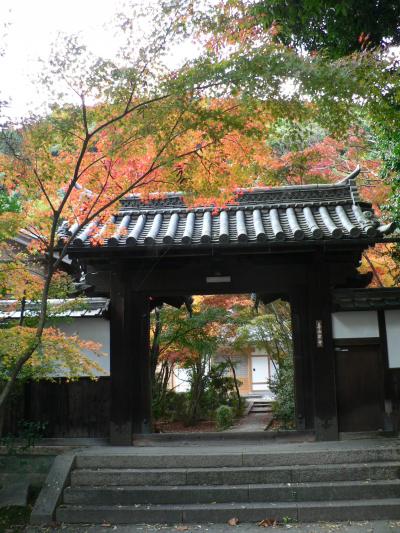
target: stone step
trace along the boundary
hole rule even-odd
[[[231,486],[222,485],[218,486],[198,486],[194,485],[176,486],[147,486],[137,487],[133,486],[113,487],[69,487],[65,489],[63,500],[65,504],[79,504],[83,502],[87,505],[129,505],[133,503],[138,504],[174,504],[247,502],[318,501],[330,501],[347,499],[352,500],[394,498],[400,498],[400,480],[392,480],[382,481],[375,481],[341,482],[319,483],[259,484]]]
[[[232,485],[276,483],[302,483],[311,482],[381,480],[398,479],[400,475],[400,463],[395,462],[364,464],[342,464],[260,467],[190,468],[172,468],[164,469],[160,468],[136,469],[129,468],[113,469],[102,468],[97,470],[87,469],[77,469],[71,472],[71,486],[101,486],[108,485],[113,486],[180,485]]]
[[[262,407],[272,409],[272,403],[270,402],[255,402],[252,404],[252,408],[258,407]]]
[[[247,452],[237,451],[220,453],[217,448],[204,454],[196,453],[191,448],[182,449],[182,453],[161,453],[157,449],[153,454],[138,448],[134,454],[130,448],[123,452],[105,454],[89,452],[84,452],[77,455],[75,464],[75,468],[81,468],[85,469],[96,468],[174,468],[178,466],[182,468],[217,467],[239,467],[270,466],[336,464],[350,463],[391,462],[400,461],[400,447],[355,449],[319,450],[312,449],[283,452],[263,450],[262,446]]]
[[[135,448],[146,447],[163,447],[186,448],[190,445],[218,446],[223,447],[227,445],[232,446],[239,444],[252,446],[269,445],[278,443],[283,444],[287,444],[311,442],[315,442],[315,432],[312,430],[289,430],[267,431],[251,430],[253,431],[237,432],[222,431],[212,432],[195,432],[163,433],[141,434],[133,434],[133,443]]]
[[[126,506],[64,505],[59,506],[56,513],[56,521],[69,524],[85,523],[95,524],[174,523],[223,523],[236,516],[241,522],[254,522],[266,519],[276,519],[280,521],[290,519],[303,522],[351,520],[367,520],[400,519],[400,498],[381,500],[363,500],[324,502],[313,502],[247,503],[234,503],[162,505],[141,504]]]

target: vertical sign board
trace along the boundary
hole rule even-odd
[[[400,368],[400,310],[385,310],[385,317],[387,341],[389,368]]]
[[[323,335],[322,320],[316,320],[316,334],[317,346],[318,348],[322,348],[324,346],[323,341]]]

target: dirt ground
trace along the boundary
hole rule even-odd
[[[181,422],[156,422],[156,430],[161,433],[188,433],[209,432],[213,432],[217,431],[216,425],[214,421],[200,421],[194,426],[186,426]]]

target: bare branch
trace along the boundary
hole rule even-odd
[[[378,283],[380,287],[384,287],[384,285],[375,267],[366,252],[364,252],[363,254],[363,258],[364,257],[371,268],[374,276]]]
[[[39,186],[46,199],[47,202],[53,213],[54,215],[56,212],[56,210],[51,200],[41,179],[38,171],[37,170],[36,166],[34,166],[33,169],[34,174],[39,184]]]
[[[81,95],[80,93],[81,104],[82,118],[85,135],[85,137],[88,137],[89,135],[88,125],[87,116],[87,110],[85,101],[85,97],[83,93]]]

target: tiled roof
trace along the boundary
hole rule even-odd
[[[269,188],[258,188],[237,191],[237,201],[216,212],[212,205],[192,208],[185,206],[182,193],[170,193],[162,198],[156,197],[145,203],[136,195],[122,199],[119,210],[107,224],[99,225],[94,221],[79,232],[72,241],[73,248],[90,248],[92,236],[98,239],[108,233],[107,227],[112,227],[114,233],[103,241],[102,246],[111,248],[130,247],[134,248],[165,247],[227,246],[253,244],[271,244],[288,241],[333,241],[359,239],[376,240],[393,231],[394,224],[385,225],[376,217],[370,204],[361,201],[354,179],[359,169],[339,183]],[[73,235],[77,226],[61,228],[60,239]]]
[[[337,289],[333,291],[333,295],[332,297],[334,309],[338,311],[350,311],[355,310],[359,311],[383,309],[400,309],[400,288],[372,288],[370,289]]]
[[[95,297],[97,298],[63,299],[48,299],[48,315],[52,317],[100,317],[104,315],[108,309],[109,301],[107,298]],[[0,300],[0,319],[19,319],[21,311],[21,302],[14,300]],[[40,301],[27,301],[25,305],[25,316],[32,317],[37,316],[40,310]]]

